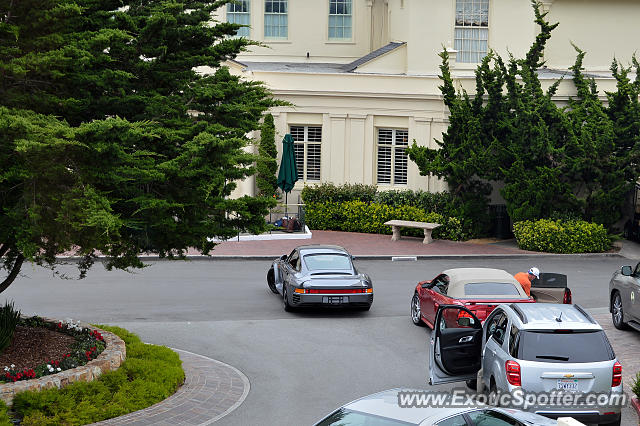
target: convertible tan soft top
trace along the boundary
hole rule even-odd
[[[469,298],[522,299],[527,299],[528,297],[520,284],[512,275],[505,271],[500,269],[484,268],[456,268],[443,271],[449,278],[449,283],[447,291],[448,296],[454,298]],[[465,284],[472,283],[483,283],[481,282],[504,283],[510,283],[515,285],[519,295],[489,294],[477,294],[469,295],[465,294]]]

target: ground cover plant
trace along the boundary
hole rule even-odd
[[[184,373],[178,355],[168,348],[144,343],[135,335],[121,328],[101,325],[97,327],[118,335],[126,344],[127,358],[118,370],[105,373],[97,380],[92,382],[77,382],[62,389],[48,389],[36,392],[30,391],[19,393],[15,398],[9,414],[13,420],[20,420],[22,425],[58,425],[62,424],[75,425],[87,424],[119,416],[148,407],[172,395],[184,381]],[[11,424],[3,422],[7,412],[6,407],[0,406],[0,424]]]

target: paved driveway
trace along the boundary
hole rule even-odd
[[[393,387],[426,387],[428,330],[411,325],[409,318],[409,302],[415,283],[419,280],[431,278],[443,269],[461,266],[482,266],[501,267],[513,273],[535,265],[543,270],[568,273],[575,301],[597,312],[605,311],[608,280],[613,270],[628,262],[619,258],[602,258],[534,259],[438,260],[411,262],[357,261],[357,266],[372,276],[375,288],[375,302],[370,312],[316,311],[288,314],[282,310],[280,300],[267,289],[264,277],[269,261],[229,261],[155,262],[147,269],[131,275],[120,271],[106,272],[98,265],[84,281],[60,280],[41,268],[24,267],[23,276],[5,293],[24,312],[63,318],[70,317],[93,322],[119,325],[137,333],[146,341],[175,347],[217,359],[240,369],[251,381],[251,390],[243,405],[218,423],[225,425],[302,425],[311,423],[341,404],[366,394]],[[629,421],[635,418],[628,412],[624,417]]]

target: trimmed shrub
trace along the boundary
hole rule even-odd
[[[438,213],[432,212],[428,213],[417,207],[404,205],[396,206],[374,203],[369,204],[356,200],[357,201],[314,203],[306,203],[305,218],[307,224],[311,229],[320,230],[335,230],[353,232],[391,234],[391,227],[383,224],[387,221],[394,219],[439,223],[443,225],[434,230],[433,237],[437,239],[461,240],[466,238],[460,219],[453,217],[447,218]],[[402,229],[401,232],[406,235],[423,236],[423,231],[418,229]]]
[[[142,343],[136,335],[118,327],[98,326],[117,335],[126,343],[127,358],[118,370],[105,373],[97,380],[92,382],[77,382],[60,389],[49,389],[36,392],[30,391],[17,394],[13,403],[13,409],[18,417],[23,417],[21,425],[50,425],[69,424],[78,425],[91,423],[119,416],[151,406],[173,394],[184,381],[184,374],[179,357],[176,353],[165,347]]]
[[[611,247],[612,241],[604,225],[578,220],[557,220],[542,219],[535,221],[522,221],[514,223],[514,234],[520,248],[526,250],[555,253],[594,253],[608,251]]]
[[[261,129],[261,139],[258,148],[258,157],[256,161],[256,185],[259,195],[268,197],[272,197],[276,193],[277,185],[277,171],[278,167],[277,158],[277,150],[275,142],[275,130],[274,119],[271,114],[266,114]]]
[[[0,352],[4,351],[11,343],[12,339],[20,318],[20,311],[14,309],[14,303],[6,301],[4,307],[0,307]]]
[[[304,187],[301,193],[301,198],[305,204],[311,203],[341,202],[359,200],[368,203],[373,202],[377,191],[376,185],[352,184],[346,184],[338,186],[331,183],[324,183],[317,185]]]

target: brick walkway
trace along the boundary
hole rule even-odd
[[[342,246],[355,256],[400,256],[477,255],[516,255],[539,254],[518,249],[514,244],[492,244],[473,242],[458,242],[443,240],[435,240],[430,244],[422,244],[423,237],[403,237],[398,241],[391,241],[391,235],[371,234],[331,231],[312,231],[313,235],[311,239],[277,240],[247,241],[228,241],[217,244],[211,254],[216,257],[239,257],[262,256],[276,257],[289,252],[297,246],[307,244],[329,244]],[[200,254],[192,249],[189,254],[194,255]]]
[[[245,400],[250,388],[249,381],[245,375],[235,368],[223,363],[203,356],[180,350],[173,349],[179,354],[182,361],[186,377],[184,385],[173,395],[163,401],[145,409],[98,423],[94,425],[138,425],[142,426],[151,425],[169,426],[184,425],[208,425],[220,419],[238,407]]]

